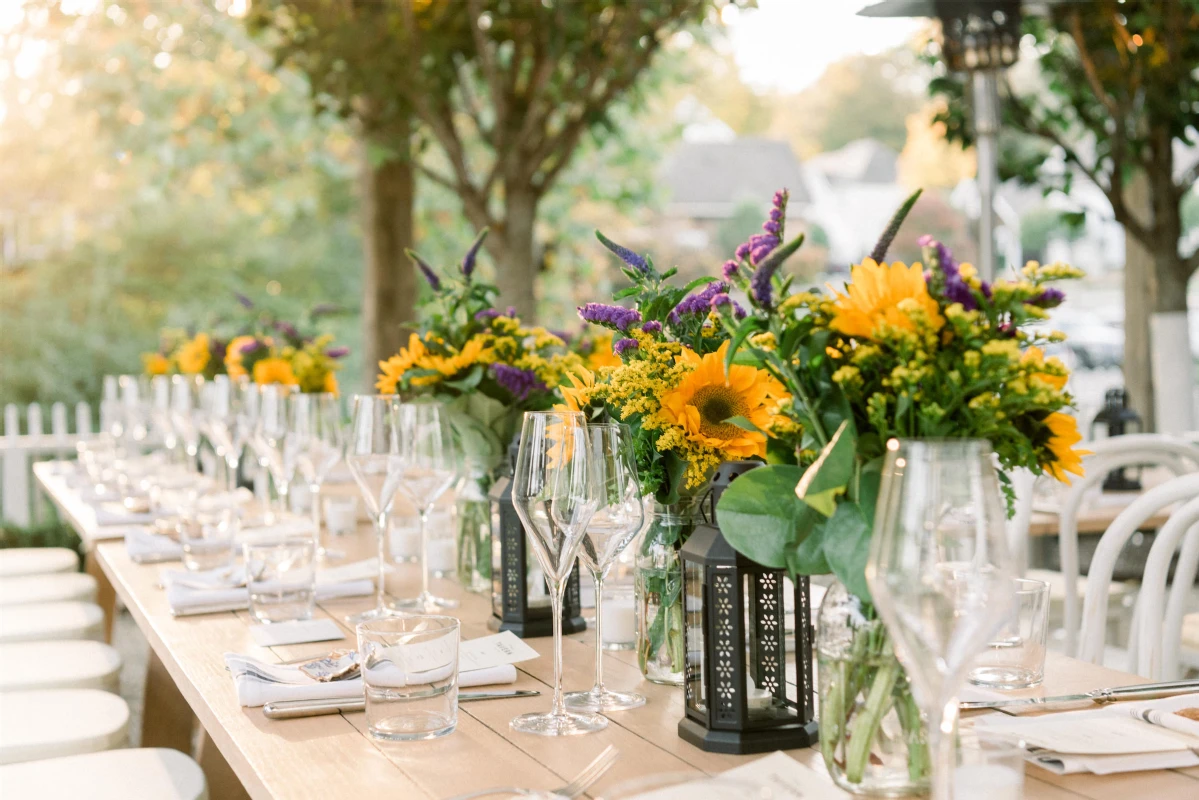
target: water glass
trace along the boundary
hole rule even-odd
[[[598,613],[601,617],[602,644],[605,650],[631,650],[635,648],[636,632],[636,616],[633,584],[627,583],[621,584],[605,584],[598,606]]]
[[[323,506],[326,526],[332,536],[342,536],[352,534],[357,530],[358,518],[358,498],[354,497],[333,496],[324,498]]]
[[[977,685],[1002,689],[1024,689],[1040,685],[1044,676],[1050,595],[1049,585],[1043,581],[1020,578],[1014,580],[1013,587],[1017,600],[1017,609],[1009,623],[976,660],[969,676],[970,682]]]
[[[251,614],[261,623],[269,623],[311,619],[315,604],[315,542],[309,537],[288,537],[258,542],[244,543],[243,548]]]
[[[233,510],[226,510],[219,513],[182,513],[177,529],[182,550],[182,562],[188,571],[203,571],[231,565],[234,560],[234,541],[240,526],[239,518]]]
[[[365,690],[366,710],[369,734],[378,739],[405,741],[436,738],[452,732],[456,726],[458,706],[458,677],[459,621],[451,617],[432,615],[410,615],[365,621],[357,625],[357,636]]]
[[[969,733],[963,733],[959,740],[958,754],[953,783],[956,798],[986,798],[990,800],[1021,800],[1024,796],[1024,773],[1025,747],[1023,742],[1007,738]]]

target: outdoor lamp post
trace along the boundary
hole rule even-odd
[[[1021,0],[886,0],[861,10],[859,15],[871,17],[937,17],[942,25],[942,53],[950,70],[969,73],[973,106],[973,115],[977,161],[977,183],[981,200],[978,269],[982,280],[991,281],[995,277],[994,196],[998,181],[998,159],[997,138],[1000,121],[998,87],[998,72],[1014,64],[1018,59],[1021,21]]]
[[[784,570],[762,566],[736,552],[722,535],[715,511],[721,492],[738,476],[761,465],[757,462],[741,461],[720,464],[713,479],[711,495],[705,502],[705,523],[697,526],[680,552],[683,567],[684,619],[684,689],[685,715],[677,727],[681,738],[707,751],[742,754],[806,747],[818,740],[813,697],[812,636],[808,577],[798,577],[794,583],[794,603],[789,627],[785,603]],[[788,627],[792,628],[793,647],[788,647]],[[793,666],[794,679],[789,681],[789,666]]]

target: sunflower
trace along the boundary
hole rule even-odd
[[[718,351],[701,357],[688,349],[683,349],[679,358],[695,368],[680,381],[675,389],[662,397],[662,414],[673,424],[683,428],[689,440],[720,451],[728,458],[765,457],[766,437],[761,431],[769,428],[780,404],[788,396],[782,385],[765,371],[742,365],[731,365],[725,374],[725,356],[729,343],[725,342]],[[727,420],[734,417],[741,417],[752,423],[760,431],[746,430]]]
[[[230,377],[237,378],[248,375],[243,363],[244,354],[242,349],[257,342],[256,337],[248,335],[238,336],[231,340],[226,350],[225,361],[226,371]]]
[[[323,388],[323,392],[334,394],[339,394],[339,385],[335,374],[332,370],[326,373]]]
[[[559,390],[566,403],[554,405],[554,410],[579,412],[591,404],[591,394],[595,387],[594,374],[584,366],[576,366],[573,370],[566,372],[566,377],[571,383],[573,388],[568,388],[563,385],[559,385]]]
[[[1048,440],[1045,445],[1053,459],[1042,464],[1043,470],[1058,480],[1067,484],[1072,483],[1066,473],[1071,473],[1080,477],[1085,475],[1081,457],[1092,454],[1090,451],[1072,449],[1074,445],[1083,439],[1077,428],[1077,423],[1074,417],[1061,413],[1051,413],[1044,421],[1050,433]]]
[[[170,360],[165,356],[160,353],[146,353],[142,355],[143,366],[145,374],[151,376],[165,375],[169,373],[171,367]]]
[[[443,356],[430,354],[422,358],[419,363],[421,367],[435,370],[443,376],[451,377],[477,363],[484,348],[484,341],[478,337],[473,337],[464,346],[460,352],[450,356]]]
[[[585,360],[587,368],[593,371],[604,366],[618,367],[623,363],[613,350],[613,336],[610,332],[597,337],[594,341],[591,352],[587,355]]]
[[[203,373],[208,364],[211,357],[210,340],[207,333],[198,333],[194,338],[184,343],[180,348],[176,356],[176,360],[181,372],[187,375],[195,375]]]
[[[1035,383],[1039,382],[1055,390],[1061,390],[1066,385],[1068,378],[1066,367],[1059,359],[1052,357],[1046,359],[1043,352],[1039,347],[1031,346],[1024,353],[1021,358],[1021,364],[1030,367],[1029,378]],[[1054,372],[1046,372],[1042,369],[1047,365],[1055,370]]]
[[[863,263],[852,268],[850,281],[844,294],[833,290],[835,297],[831,327],[844,335],[867,339],[878,339],[891,329],[916,332],[919,318],[934,331],[941,329],[945,322],[939,311],[936,301],[929,295],[921,265],[917,263],[909,267],[901,263],[879,264],[867,258]]]
[[[393,394],[397,392],[399,383],[406,372],[416,366],[418,361],[424,358],[427,352],[424,344],[418,335],[414,333],[409,336],[408,346],[401,349],[399,353],[385,361],[378,362],[381,371],[376,383],[376,387],[381,394]]]
[[[253,369],[253,378],[255,383],[260,385],[271,384],[298,385],[298,381],[293,371],[291,363],[287,359],[276,357],[269,357],[256,362]]]

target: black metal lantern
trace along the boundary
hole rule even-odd
[[[1125,388],[1111,388],[1105,394],[1105,405],[1093,418],[1090,430],[1090,440],[1143,432],[1143,420],[1129,405],[1129,395]],[[1112,471],[1106,476],[1102,486],[1104,491],[1140,491],[1142,487],[1139,467],[1135,477],[1130,477],[1123,466]],[[1103,425],[1105,437],[1096,437],[1096,425]]]
[[[685,717],[678,724],[679,737],[705,750],[724,753],[745,754],[810,746],[818,739],[813,696],[812,632],[808,577],[798,578],[794,584],[793,626],[787,626],[784,593],[784,570],[765,567],[737,553],[722,535],[714,513],[720,494],[736,476],[761,465],[757,462],[726,462],[718,467],[713,480],[711,498],[705,505],[706,523],[697,527],[680,551],[684,575]],[[789,659],[786,628],[793,627],[794,644]]]
[[[511,631],[523,638],[553,635],[552,610],[548,588],[536,567],[535,556],[530,552],[525,530],[512,501],[512,480],[519,444],[518,438],[510,445],[506,471],[490,487],[491,525],[492,595],[493,616],[489,622],[490,629],[498,631]],[[578,566],[576,562],[564,592],[562,630],[566,634],[584,631],[587,625],[582,617]]]

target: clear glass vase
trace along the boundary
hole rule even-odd
[[[492,477],[484,467],[476,463],[469,463],[459,485],[455,502],[457,570],[457,579],[466,590],[477,593],[489,593],[491,589],[491,510],[488,495]]]
[[[930,765],[926,731],[906,675],[895,656],[887,632],[871,605],[854,596],[838,581],[826,593],[818,615],[816,644],[819,687],[819,734],[822,753],[830,775],[840,787],[857,795],[892,797],[928,793]]]
[[[655,502],[650,522],[638,546],[635,562],[635,599],[638,663],[643,674],[650,682],[682,686],[685,655],[683,634],[684,616],[682,582],[682,568],[679,549],[702,519],[700,497],[688,497],[680,504],[662,505]]]

